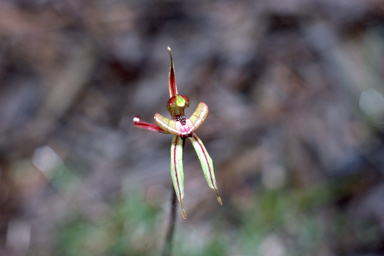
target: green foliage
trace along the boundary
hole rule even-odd
[[[294,256],[317,255],[332,237],[351,239],[364,246],[376,248],[380,246],[380,236],[379,229],[374,220],[352,223],[348,219],[347,212],[334,206],[335,202],[356,193],[355,182],[346,179],[342,181],[334,181],[307,188],[295,189],[288,187],[274,190],[258,187],[239,202],[239,198],[234,197],[228,199],[225,205],[215,212],[215,208],[207,207],[205,218],[212,215],[208,221],[200,219],[196,221],[192,218],[187,222],[181,222],[178,226],[174,240],[173,255],[193,256],[238,255],[269,255],[268,250],[275,247],[285,252],[281,255]],[[155,208],[148,204],[142,191],[135,191],[115,202],[106,203],[106,209],[95,216],[90,216],[77,210],[74,204],[70,204],[73,209],[66,209],[66,218],[55,234],[56,245],[51,255],[66,256],[93,256],[160,255],[163,245],[165,233],[164,213],[162,209]],[[55,171],[52,181],[52,185],[64,197],[70,200],[76,197],[78,189],[82,186],[81,179],[67,167],[63,165]],[[28,255],[39,255],[32,252]],[[180,141],[179,147],[183,146]]]
[[[294,189],[284,188],[276,190],[271,190],[259,188],[253,191],[245,203],[250,206],[245,208],[240,203],[230,200],[215,212],[215,208],[210,208],[205,217],[216,216],[204,221],[196,221],[192,218],[187,222],[179,222],[174,241],[173,255],[193,256],[261,255],[273,247],[283,246],[286,256],[316,255],[332,236],[343,237],[350,237],[353,233],[361,244],[377,246],[378,228],[367,221],[353,227],[347,220],[346,212],[340,211],[335,211],[333,207],[328,207],[338,199],[339,194],[334,194],[338,189],[336,185],[331,183],[304,189]],[[110,256],[143,255],[159,255],[162,249],[165,233],[164,212],[147,204],[142,193],[136,191],[120,201],[109,204],[109,209],[94,220],[75,211],[57,231],[57,245],[52,255],[67,256],[79,255],[90,256],[106,255]],[[236,216],[238,221],[231,221],[230,215]]]
[[[69,218],[59,231],[57,238],[57,244],[54,255],[70,256],[81,255],[87,256],[100,255],[112,255],[116,256],[131,255],[152,255],[156,249],[157,238],[154,233],[155,229],[155,222],[158,211],[147,204],[141,194],[137,194],[127,197],[124,201],[115,203],[105,214],[94,220],[85,219],[79,212]]]

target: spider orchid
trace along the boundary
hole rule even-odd
[[[208,107],[205,103],[201,102],[190,118],[186,119],[184,112],[184,108],[189,107],[189,100],[187,96],[179,95],[177,89],[173,60],[170,47],[167,47],[170,54],[169,87],[170,98],[167,104],[167,109],[170,113],[172,118],[171,120],[157,113],[155,114],[154,119],[157,125],[141,121],[140,116],[133,117],[133,121],[136,127],[147,130],[167,134],[174,134],[171,147],[171,176],[175,192],[181,205],[183,218],[186,219],[185,211],[183,207],[184,187],[184,178],[182,158],[183,158],[183,147],[186,138],[189,138],[198,156],[206,179],[209,186],[211,188],[216,192],[218,201],[222,206],[222,201],[218,193],[214,172],[213,163],[211,158],[202,142],[195,132],[207,118],[209,112]]]

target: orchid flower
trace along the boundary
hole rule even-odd
[[[183,155],[183,148],[186,138],[189,138],[198,156],[206,179],[209,187],[213,189],[216,193],[218,202],[222,205],[222,201],[218,192],[214,173],[213,162],[200,138],[195,133],[208,116],[208,107],[205,103],[201,102],[190,118],[186,119],[184,112],[184,108],[189,107],[189,100],[187,96],[179,95],[177,89],[174,66],[173,60],[170,47],[167,47],[170,54],[169,87],[170,98],[167,104],[167,109],[170,113],[172,119],[169,119],[157,113],[155,114],[154,119],[157,125],[141,121],[140,116],[133,117],[133,121],[136,127],[147,130],[167,134],[174,134],[171,147],[171,175],[174,188],[177,197],[181,205],[183,218],[186,219],[186,215],[183,205],[184,190]]]

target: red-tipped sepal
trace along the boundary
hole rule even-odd
[[[158,126],[154,124],[149,123],[142,121],[141,120],[140,116],[135,116],[133,119],[133,121],[136,127],[146,130],[153,131],[166,134],[170,134],[169,133]]]

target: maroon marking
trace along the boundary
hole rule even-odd
[[[180,122],[183,126],[186,125],[186,117],[183,115],[178,115],[180,116],[175,116],[175,120]]]
[[[207,163],[208,163],[209,172],[212,184],[212,186],[216,189],[212,176],[210,165],[205,152],[204,148],[197,138],[195,137],[197,136],[193,135],[191,136],[197,141],[203,152]]]
[[[177,94],[176,92],[177,90],[176,85],[175,74],[174,70],[173,63],[171,65],[169,77],[169,83],[172,95],[172,97]]]
[[[178,138],[177,136],[175,140],[174,151],[174,164],[177,183],[177,186],[179,191],[179,195],[180,201],[182,201],[180,188],[179,184],[178,175],[176,161],[176,150]]]

